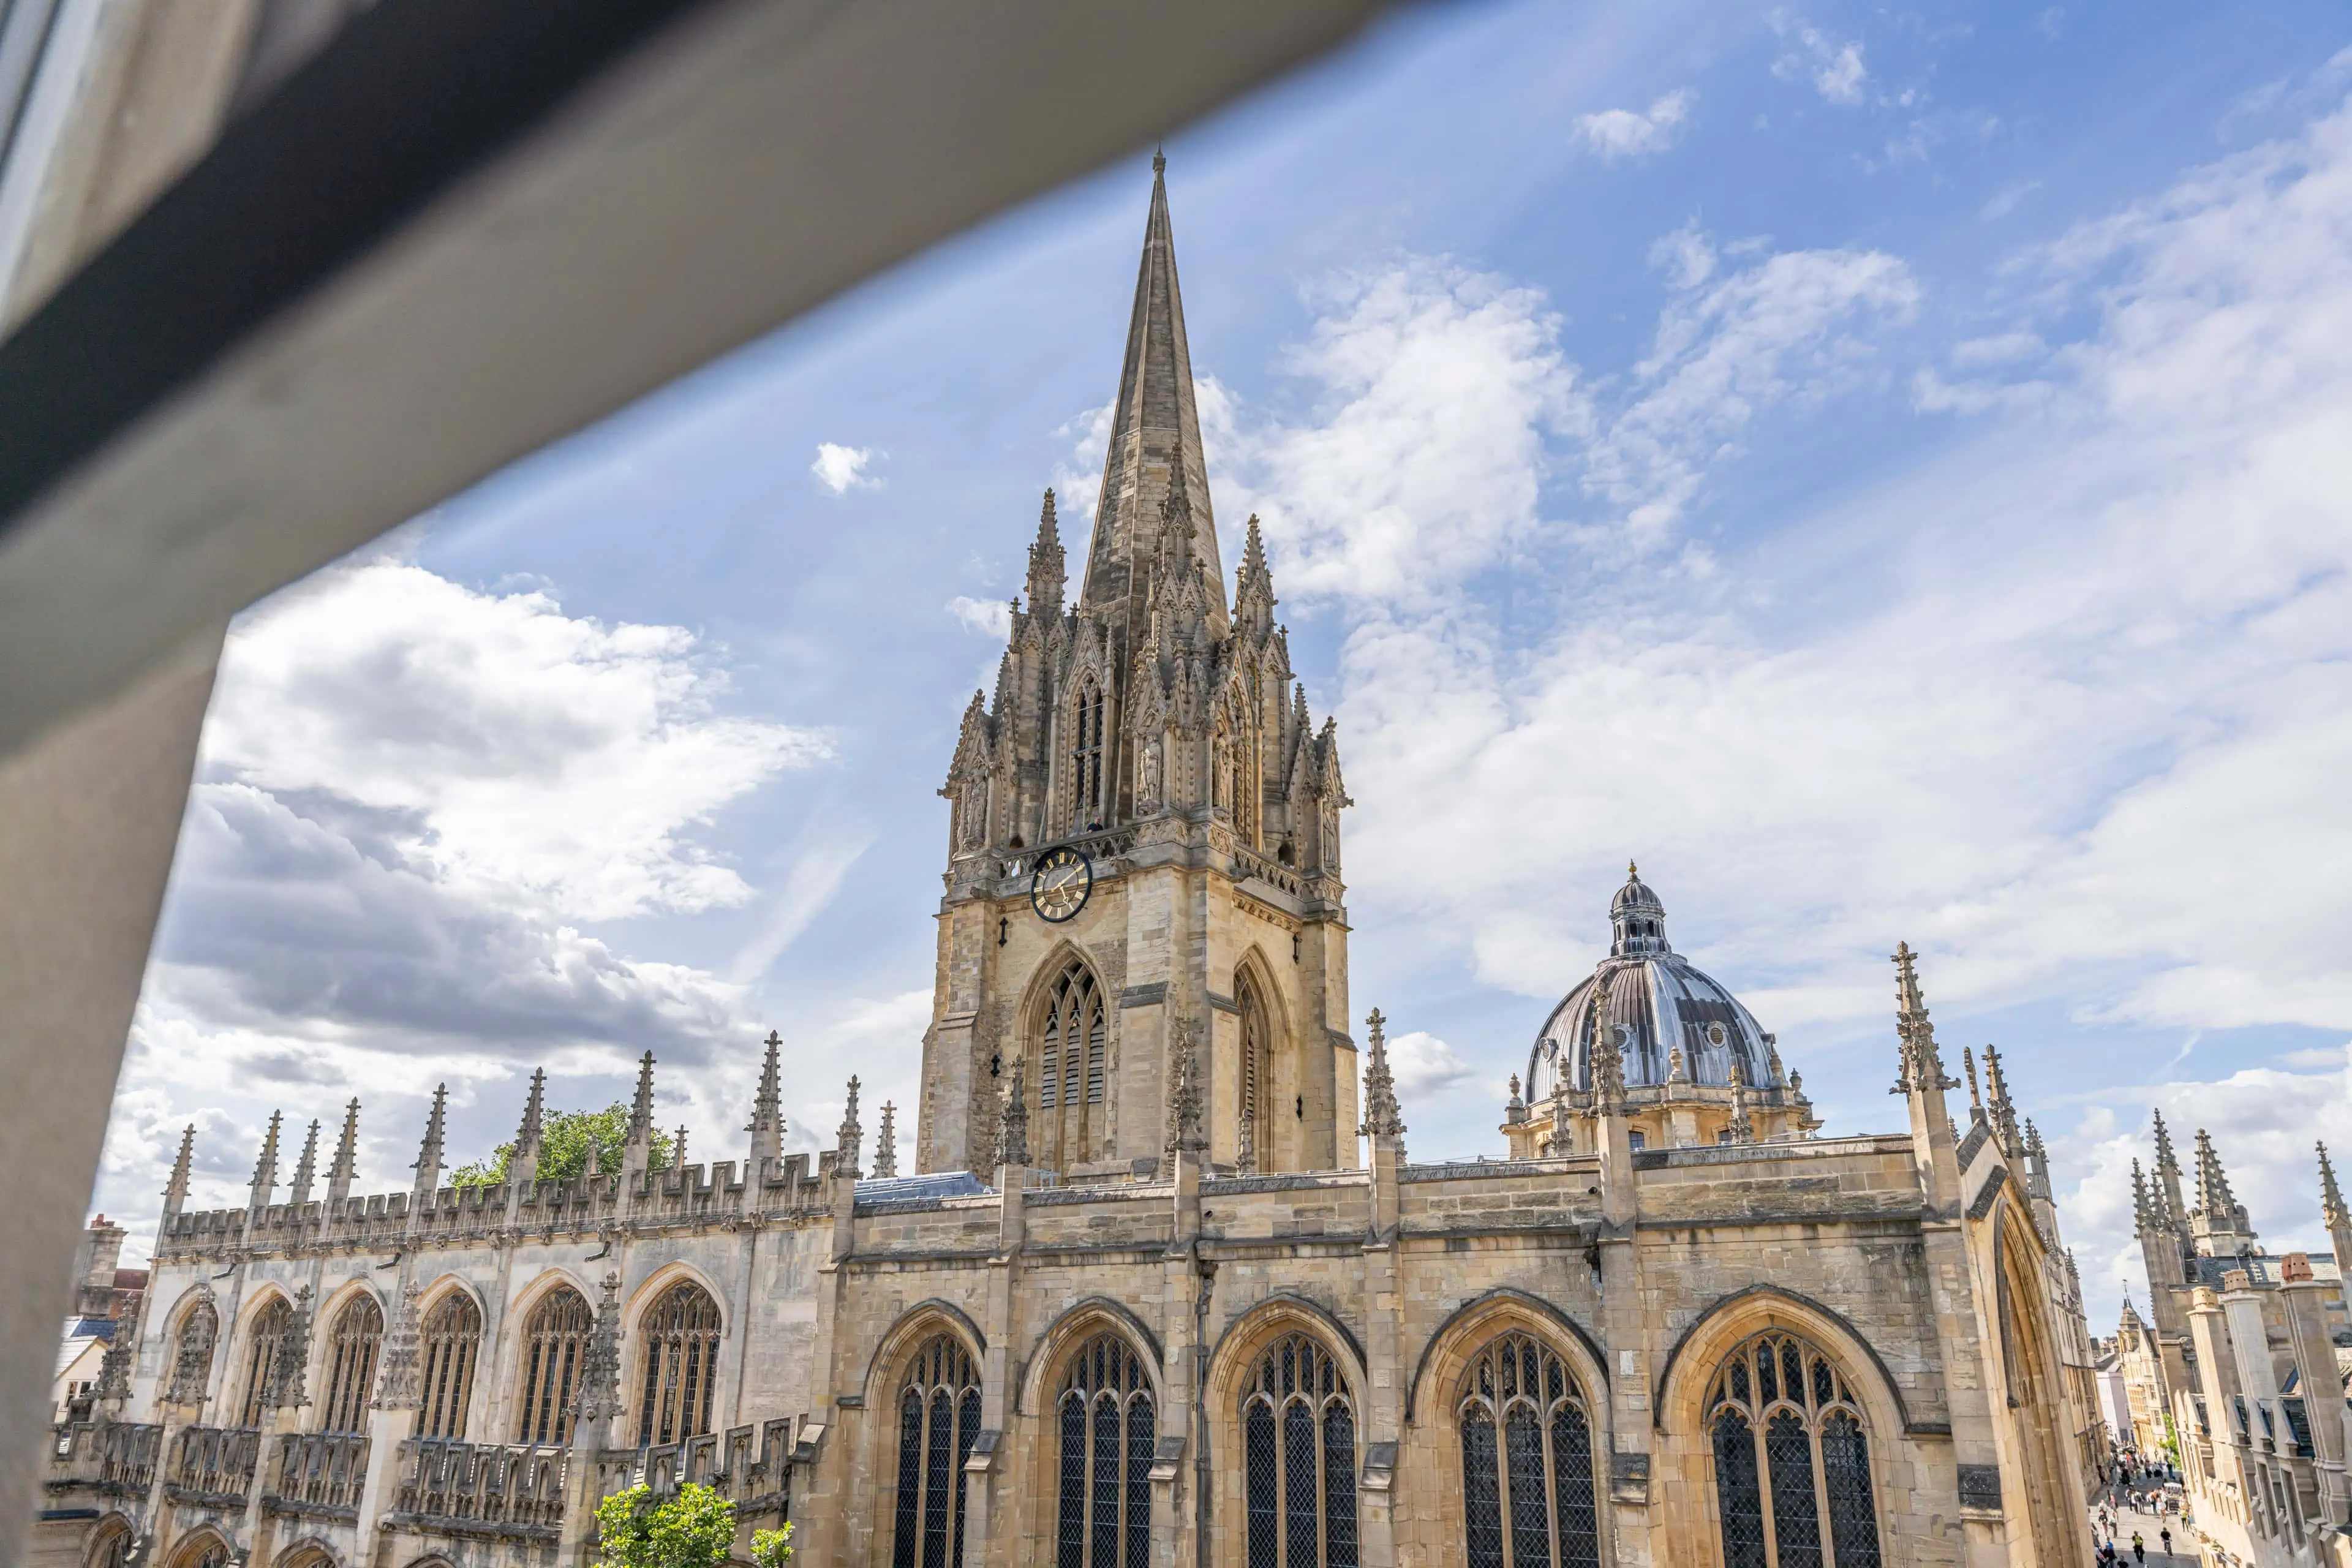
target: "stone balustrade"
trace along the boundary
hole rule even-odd
[[[262,1435],[257,1428],[198,1426],[182,1427],[174,1436],[165,1477],[167,1493],[173,1500],[242,1507],[251,1492],[262,1447]]]
[[[346,1520],[356,1520],[372,1443],[367,1435],[356,1433],[303,1433],[284,1435],[278,1439],[265,1485],[263,1506],[274,1513]]]
[[[392,1511],[395,1518],[423,1531],[447,1535],[504,1537],[552,1541],[560,1537],[565,1512],[567,1470],[572,1450],[553,1446],[476,1444],[439,1439],[409,1439],[400,1444],[398,1475]]]

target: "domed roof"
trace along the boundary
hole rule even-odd
[[[1530,1054],[1528,1099],[1549,1097],[1555,1073],[1565,1068],[1571,1089],[1590,1090],[1597,1017],[1601,1037],[1622,1051],[1627,1088],[1664,1084],[1671,1074],[1670,1052],[1680,1049],[1689,1082],[1727,1087],[1735,1060],[1750,1088],[1785,1087],[1774,1061],[1773,1042],[1745,1006],[1723,986],[1675,953],[1664,936],[1663,902],[1629,865],[1628,879],[1612,900],[1612,954],[1564,997],[1545,1022]]]

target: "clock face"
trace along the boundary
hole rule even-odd
[[[1030,897],[1034,910],[1045,921],[1059,924],[1079,914],[1090,894],[1093,878],[1090,862],[1081,851],[1064,846],[1043,854],[1034,865]]]

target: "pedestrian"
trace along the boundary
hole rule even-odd
[[[2165,1554],[2168,1556],[2172,1554],[2172,1541],[2171,1532],[2168,1526],[2160,1531],[2160,1540]]]
[[[2146,1554],[2145,1542],[2139,1531],[2136,1530],[2132,1536],[2132,1546],[2137,1564],[2143,1568],[2146,1562]]]

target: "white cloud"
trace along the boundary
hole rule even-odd
[[[1576,128],[1590,147],[1606,162],[1646,157],[1670,148],[1678,138],[1695,94],[1688,89],[1678,89],[1661,96],[1644,111],[1612,110],[1579,117]]]
[[[2043,182],[2038,179],[2028,179],[2005,185],[1983,205],[1979,216],[1989,222],[2007,216],[2015,210],[2032,195],[2042,188]]]
[[[1847,108],[1862,103],[1867,74],[1859,40],[1835,40],[1811,25],[1777,15],[1771,21],[1776,32],[1792,47],[1774,60],[1773,74],[1786,80],[1807,79],[1826,101]]]
[[[820,487],[834,496],[843,496],[854,489],[880,489],[883,481],[867,474],[867,467],[878,454],[873,449],[824,442],[818,446],[811,471]]]
[[[1475,1069],[1445,1041],[1425,1031],[1414,1031],[1390,1038],[1387,1045],[1396,1091],[1403,1101],[1449,1089],[1471,1080]]]
[[[996,600],[982,600],[964,595],[955,595],[949,600],[945,606],[950,615],[968,629],[999,642],[1005,640],[1010,636],[1011,612],[1009,602]]]

